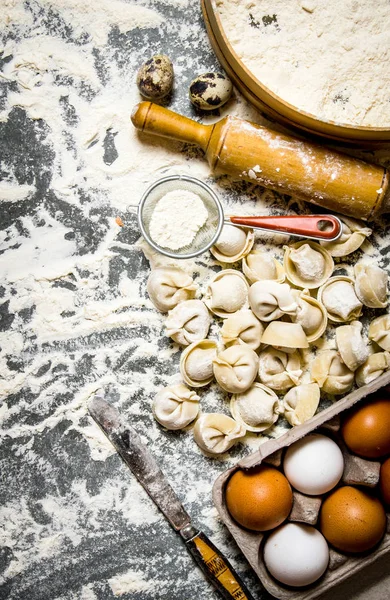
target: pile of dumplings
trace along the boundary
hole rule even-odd
[[[160,425],[172,430],[184,428],[194,422],[193,432],[196,443],[206,452],[213,455],[224,453],[249,432],[259,433],[271,428],[282,414],[291,426],[301,424],[313,416],[318,408],[322,392],[336,397],[348,393],[354,385],[364,386],[379,376],[390,366],[390,314],[384,314],[371,321],[366,339],[360,319],[365,307],[383,310],[387,305],[387,273],[367,258],[354,265],[354,276],[331,276],[335,269],[334,257],[343,257],[355,252],[372,232],[364,223],[339,215],[343,225],[342,236],[335,242],[302,241],[285,246],[283,265],[270,253],[254,249],[255,236],[252,230],[226,225],[211,253],[225,267],[213,276],[201,295],[191,276],[177,266],[158,267],[152,270],[147,285],[149,297],[158,310],[168,314],[165,322],[166,334],[183,348],[180,361],[181,384],[167,386],[158,392],[153,403],[153,414]],[[230,397],[230,415],[200,412],[199,390],[215,380]],[[218,340],[207,338],[212,319],[216,317],[221,325]],[[334,347],[327,347],[325,334],[329,333],[328,324],[335,326]],[[242,271],[229,267],[241,261]]]

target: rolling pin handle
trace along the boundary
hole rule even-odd
[[[131,116],[131,121],[136,128],[146,133],[150,133],[164,137],[198,145],[205,151],[206,151],[213,129],[213,125],[203,125],[193,120],[174,112],[154,103],[144,101],[136,105],[133,110]]]
[[[317,240],[332,241],[336,240],[342,233],[342,224],[338,217],[331,215],[295,215],[291,216],[276,216],[244,217],[230,216],[230,220],[233,224],[251,227],[255,229],[268,230]]]

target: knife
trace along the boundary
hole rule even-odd
[[[255,600],[223,554],[214,546],[204,533],[196,529],[191,523],[191,519],[160,469],[154,457],[143,443],[134,429],[128,424],[124,425],[117,409],[102,396],[96,395],[89,403],[88,407],[90,414],[111,442],[120,456],[170,523],[174,530],[180,534],[187,548],[205,575],[226,600]]]

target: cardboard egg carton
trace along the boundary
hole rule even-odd
[[[230,531],[241,550],[266,589],[279,600],[307,600],[316,598],[340,582],[350,577],[385,554],[390,552],[390,512],[387,513],[387,530],[382,540],[373,551],[355,555],[347,555],[330,548],[330,561],[325,574],[316,582],[308,586],[297,588],[288,587],[278,582],[268,573],[262,557],[263,544],[270,532],[263,533],[247,530],[234,521],[227,510],[224,491],[227,481],[234,472],[240,468],[246,469],[265,463],[277,467],[281,467],[285,448],[313,431],[326,434],[337,442],[343,453],[345,466],[340,484],[366,486],[370,488],[377,486],[379,478],[380,462],[364,459],[350,453],[343,442],[339,431],[342,413],[381,388],[390,384],[390,373],[385,373],[370,384],[352,392],[302,425],[294,427],[280,438],[270,440],[259,446],[257,451],[241,460],[237,465],[221,474],[214,484],[213,499],[221,518]],[[293,506],[287,521],[302,522],[316,526],[322,501],[322,496],[308,496],[293,490]]]

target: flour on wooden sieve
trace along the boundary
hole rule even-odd
[[[390,57],[390,40],[388,29],[390,6],[388,0],[364,1],[353,0],[321,2],[314,0],[303,0],[291,2],[276,0],[270,4],[264,0],[216,0],[223,28],[231,45],[238,56],[253,75],[275,94],[296,107],[319,118],[359,126],[373,126],[382,127],[390,125],[388,73],[388,64]]]

